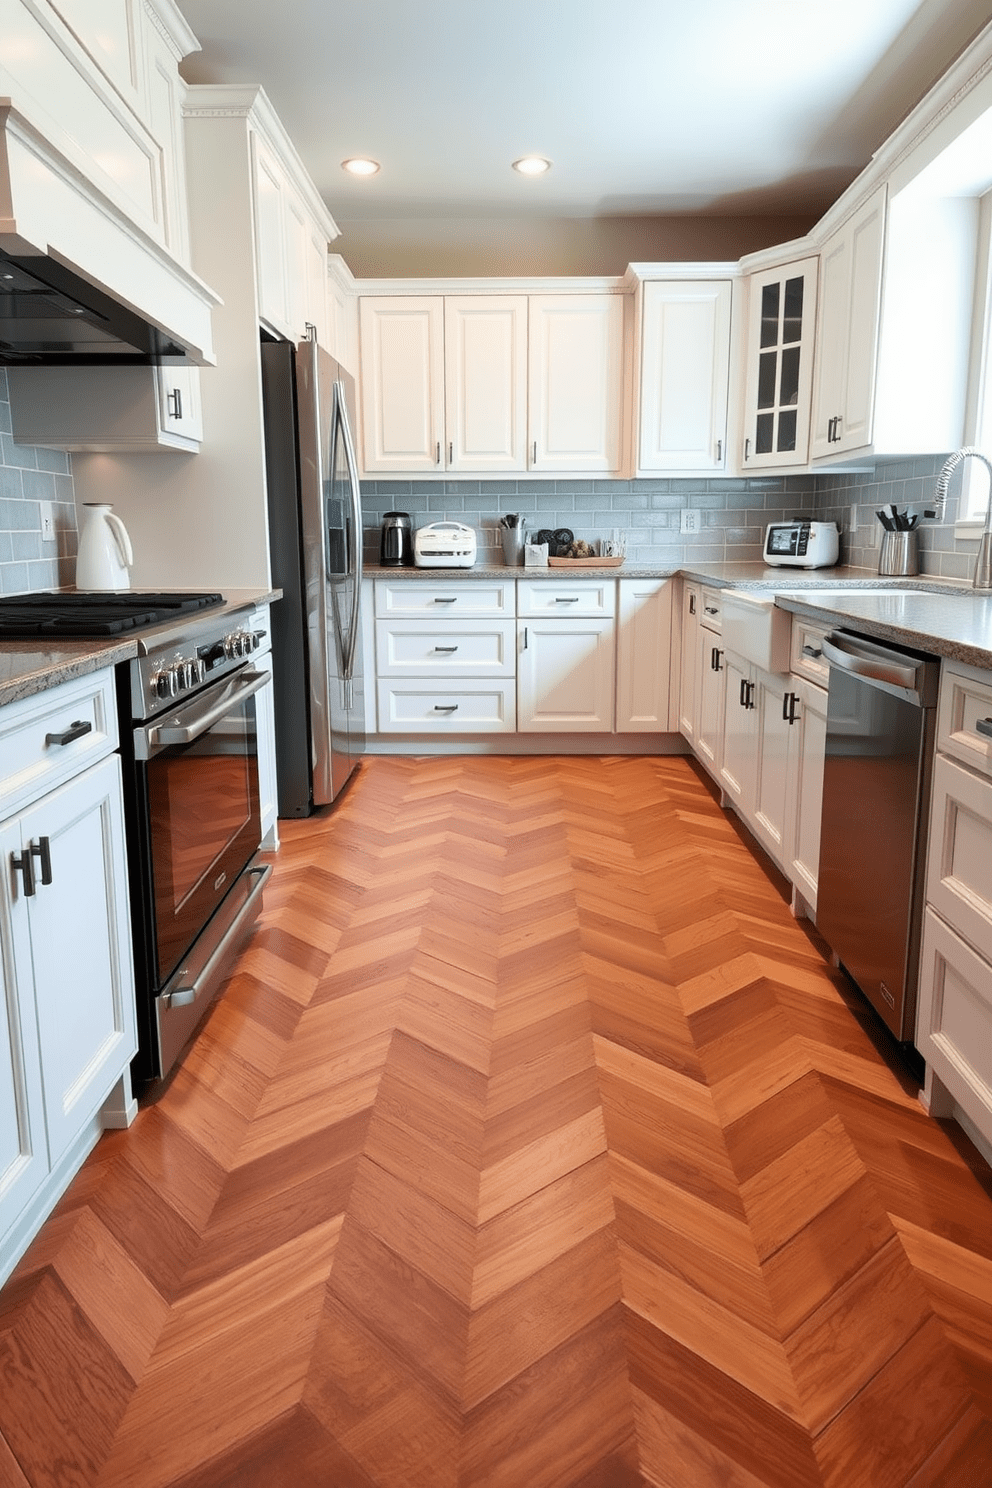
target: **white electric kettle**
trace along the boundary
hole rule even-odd
[[[81,590],[120,591],[130,589],[129,567],[133,562],[133,553],[127,530],[120,518],[114,514],[109,504],[83,503],[84,519],[79,537],[76,564],[76,587]]]

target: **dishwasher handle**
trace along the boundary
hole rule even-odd
[[[911,690],[917,690],[920,684],[922,664],[910,659],[902,661],[886,649],[844,634],[833,632],[822,640],[823,654],[831,665],[864,678]]]

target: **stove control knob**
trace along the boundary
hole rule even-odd
[[[177,674],[177,667],[173,665],[158,672],[153,676],[152,683],[154,693],[156,697],[163,699],[177,696],[179,689],[179,680]]]
[[[184,690],[191,688],[195,682],[195,677],[193,663],[187,660],[178,664],[176,668],[180,687]]]
[[[189,664],[191,672],[191,685],[198,685],[203,683],[206,679],[206,662],[199,656],[193,660]]]

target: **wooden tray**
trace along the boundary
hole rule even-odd
[[[548,565],[552,567],[579,568],[587,567],[614,568],[621,566],[624,561],[624,557],[608,557],[595,556],[583,558],[548,557]]]

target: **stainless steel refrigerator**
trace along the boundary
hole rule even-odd
[[[273,675],[278,782],[278,809],[280,817],[302,817],[337,798],[365,747],[360,625],[362,565],[362,513],[354,443],[355,380],[311,339],[298,344],[264,340],[261,347],[263,407],[272,582],[284,595],[272,608]]]

